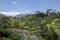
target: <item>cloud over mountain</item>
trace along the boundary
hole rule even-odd
[[[0,14],[6,15],[9,16],[15,16],[22,13],[18,12],[0,12]]]
[[[0,12],[0,14],[1,14],[9,16],[14,16],[24,14],[36,14],[28,10],[27,10],[23,12],[12,11],[10,12],[2,12],[4,11]]]

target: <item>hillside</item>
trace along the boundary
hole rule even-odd
[[[49,12],[49,13],[43,13],[43,12],[39,12],[39,11],[36,12],[36,14],[31,14],[31,15],[28,15],[23,17],[18,17],[16,18],[16,17],[8,17],[8,16],[7,17],[4,17],[4,16],[0,16],[0,37],[2,37],[4,39],[7,38],[7,40],[11,39],[10,40],[25,40],[27,38],[23,39],[24,37],[22,37],[22,35],[26,35],[27,34],[27,37],[28,39],[27,40],[33,40],[33,38],[36,40],[35,38],[39,38],[37,40],[60,40],[60,13],[57,12],[57,14],[56,13],[51,13]],[[32,35],[35,37],[31,38]],[[20,33],[23,33],[22,35]],[[20,35],[20,36],[17,36]],[[22,39],[21,39],[22,38]],[[31,38],[31,39],[30,38]]]

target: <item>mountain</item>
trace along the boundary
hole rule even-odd
[[[7,16],[5,15],[1,13],[0,16]]]
[[[33,12],[29,13],[26,13],[22,14],[24,13],[16,15],[15,17],[18,17],[16,18],[21,17],[26,17],[24,16],[35,14],[35,12],[31,13]]]
[[[1,13],[0,12],[0,16],[5,17],[11,17],[13,16],[8,16]]]
[[[27,14],[19,14],[14,17],[24,17],[28,15],[31,15],[33,13],[29,14],[31,13]]]
[[[19,14],[14,17],[22,17],[28,15],[26,14]]]

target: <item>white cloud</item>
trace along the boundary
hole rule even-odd
[[[0,14],[3,14],[9,16],[15,16],[19,14],[36,14],[34,13],[33,12],[29,10],[25,10],[24,12],[18,12],[14,11],[8,12],[0,12]]]
[[[12,4],[16,4],[16,1],[13,1]]]
[[[9,16],[15,16],[22,13],[18,12],[0,12],[0,14],[3,14]]]

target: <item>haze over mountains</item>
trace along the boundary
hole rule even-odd
[[[17,12],[0,12],[0,15],[8,16],[15,17],[19,17],[28,15],[32,14],[36,14],[34,13],[33,13],[23,12],[24,13]]]

